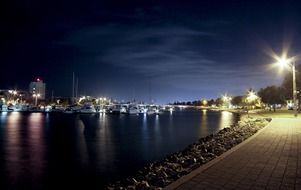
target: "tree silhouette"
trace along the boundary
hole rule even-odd
[[[261,98],[262,102],[269,105],[277,104],[281,104],[285,103],[285,90],[281,87],[273,86],[269,86],[265,88],[261,88],[258,93],[258,94]]]

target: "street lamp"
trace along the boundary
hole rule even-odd
[[[18,95],[20,96],[20,101],[22,104],[22,94]]]
[[[297,98],[296,81],[296,74],[295,63],[294,58],[287,58],[284,56],[280,57],[282,58],[276,57],[277,63],[279,66],[284,67],[290,67],[292,69],[293,77],[293,104],[294,116],[297,117]]]
[[[251,91],[248,91],[247,97],[247,101],[251,103],[251,102],[255,101],[258,97],[254,91],[250,90]]]
[[[33,94],[33,96],[35,99],[35,106],[37,106],[37,100],[39,96],[40,98],[40,94]]]
[[[230,106],[232,98],[226,94],[226,96],[225,94],[222,98],[224,105],[228,108],[230,108]]]

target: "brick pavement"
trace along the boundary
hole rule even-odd
[[[190,189],[262,189],[301,189],[301,119],[291,118],[274,118],[271,123],[267,126],[254,137],[234,151],[222,159],[217,158],[219,160],[206,169],[201,170],[197,175],[193,174],[193,177],[183,183],[178,181],[165,189],[189,190]]]

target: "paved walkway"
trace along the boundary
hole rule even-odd
[[[178,190],[199,189],[272,189],[301,189],[301,118],[274,118],[271,123],[267,126],[257,135],[241,146],[235,151],[203,171],[177,187],[172,187]]]

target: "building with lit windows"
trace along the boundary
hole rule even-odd
[[[39,94],[39,99],[45,99],[46,85],[41,79],[37,78],[37,79],[29,84],[29,91],[32,95],[37,94]]]

